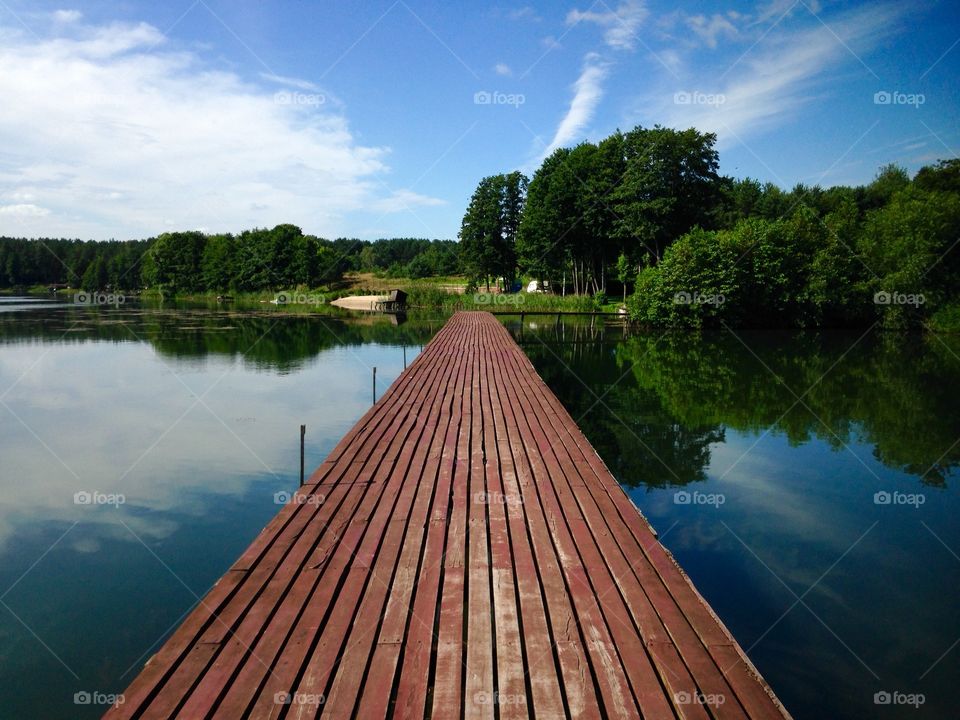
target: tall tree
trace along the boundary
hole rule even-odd
[[[476,283],[484,282],[488,291],[492,279],[502,277],[506,286],[514,280],[516,269],[516,238],[522,217],[528,180],[521,173],[515,172],[507,175],[496,175],[483,178],[474,193],[463,218],[459,235],[461,261],[468,276]]]
[[[715,148],[716,134],[702,133],[693,128],[681,131],[655,126],[651,129],[638,127],[624,135],[623,145],[626,167],[623,178],[614,194],[617,213],[621,217],[620,231],[625,238],[632,238],[658,261],[671,242],[696,225],[709,229],[717,224],[716,212],[721,208],[722,181],[717,171],[719,162]]]

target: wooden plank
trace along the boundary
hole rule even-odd
[[[485,492],[481,499],[474,494],[473,501],[482,500],[486,507],[489,535],[490,584],[493,607],[493,620],[495,636],[492,640],[496,659],[496,680],[493,693],[486,687],[468,688],[468,700],[477,703],[486,702],[492,710],[497,708],[500,720],[521,720],[530,717],[529,704],[532,700],[527,684],[516,579],[506,504],[519,502],[519,495],[507,490],[503,481],[503,467],[500,456],[501,444],[498,439],[492,390],[495,386],[492,359],[486,352],[481,357],[481,406],[484,410],[482,428]],[[559,715],[562,705],[554,711]]]
[[[289,505],[282,509],[131,684],[124,704],[107,711],[110,718],[349,718],[671,718],[790,718],[732,637],[685,576],[504,327],[487,313],[457,313],[335,448]],[[710,705],[680,699],[698,696],[723,696],[725,703]]]
[[[280,649],[281,641],[285,637],[319,582],[331,582],[330,576],[324,577],[325,568],[336,548],[339,537],[354,517],[344,512],[334,519],[323,538],[312,546],[310,561],[291,588],[287,577],[283,583],[274,583],[270,591],[246,617],[237,638],[252,646],[246,655],[232,658],[226,653],[219,658],[214,669],[204,679],[214,688],[235,672],[238,664],[245,660],[246,664],[241,675],[243,682],[235,684],[238,691],[229,694],[220,706],[219,715],[227,717],[238,714],[249,702],[254,689],[258,686]],[[183,708],[194,716],[202,716],[211,707],[195,702]],[[356,480],[354,488],[377,485],[375,480]],[[427,426],[416,417],[415,426],[424,431]],[[361,490],[353,489],[355,506],[359,500]],[[431,385],[425,382],[417,389],[421,393]],[[402,447],[407,448],[407,434],[402,435]],[[409,432],[411,426],[408,420],[405,426]],[[193,693],[195,698],[200,695],[199,689]],[[343,484],[334,484],[335,489]],[[258,643],[262,635],[264,642]]]
[[[438,479],[445,441],[453,416],[450,404],[438,401],[430,411],[439,415],[419,489],[416,503],[410,518],[399,561],[375,647],[370,662],[364,688],[359,700],[358,717],[386,717],[390,706],[391,696],[409,625],[413,618],[411,611],[413,593],[419,572],[431,507],[444,500],[437,497]],[[444,397],[455,397],[460,369],[458,365],[448,378],[444,391]],[[456,357],[456,363],[462,362],[463,352]]]
[[[393,690],[393,713],[397,719],[424,718],[427,707],[432,707],[432,688],[430,683],[435,673],[434,657],[440,613],[439,595],[443,580],[445,556],[452,497],[453,478],[457,457],[458,438],[463,424],[465,387],[471,370],[467,361],[460,368],[454,394],[449,399],[453,416],[445,437],[435,493],[435,501],[429,519],[408,631],[401,671]],[[474,335],[473,329],[463,341],[468,360]]]

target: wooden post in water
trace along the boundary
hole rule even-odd
[[[305,424],[301,424],[300,427],[300,486],[302,487],[304,483],[304,457],[305,435]]]
[[[374,366],[372,370],[372,386],[373,404],[376,404],[376,376],[377,368]]]
[[[406,353],[406,348],[404,344],[403,346],[403,364],[404,370],[405,370],[407,366]]]

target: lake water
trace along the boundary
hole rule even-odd
[[[621,327],[547,321],[506,324],[680,563],[797,718],[953,717],[960,656],[958,478],[960,347],[954,340],[852,333],[807,335],[722,333],[697,337],[625,332]],[[383,318],[285,317],[272,312],[232,313],[200,308],[90,308],[0,297],[0,718],[79,718],[100,716],[104,706],[74,704],[76,692],[98,701],[124,689],[151,653],[280,508],[275,501],[298,484],[300,423],[307,424],[307,471],[316,466],[372,402],[372,367],[381,393],[440,326],[442,318],[413,316],[398,326]],[[891,693],[891,705],[876,705],[874,694]]]
[[[639,334],[626,338],[623,329],[577,323],[558,326],[550,322],[509,326],[538,369],[696,585],[729,628],[795,718],[957,718],[955,693],[960,675],[960,523],[957,485],[960,481],[960,344],[957,339],[865,333],[745,333],[726,331],[705,335]]]

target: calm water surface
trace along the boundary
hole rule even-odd
[[[507,325],[645,515],[796,718],[953,718],[960,653],[958,500],[960,347],[955,341],[852,334],[628,335],[619,327],[507,321]],[[440,326],[441,319],[412,317],[398,326],[386,320],[142,307],[99,309],[0,299],[0,718],[98,718],[104,707],[74,704],[74,693],[120,693],[175,625],[278,511],[275,496],[297,486],[299,424],[307,424],[307,467],[315,467],[371,403],[373,365],[381,393]],[[923,694],[923,706],[875,705],[874,694]]]
[[[960,482],[960,344],[957,339],[892,336],[876,333],[720,333],[699,335],[624,334],[623,329],[548,322],[508,326],[624,487],[795,718],[955,718],[960,677],[960,504],[957,487]]]
[[[131,307],[94,309],[0,297],[0,718],[99,718],[104,706],[74,704],[75,693],[86,693],[96,701],[123,690],[166,635],[231,564],[279,509],[274,497],[298,486],[300,423],[307,424],[306,469],[315,467],[372,403],[372,367],[377,367],[378,394],[383,392],[439,327],[443,320],[413,319],[396,327],[384,318],[351,321],[332,317],[284,318],[267,312],[250,315]]]

